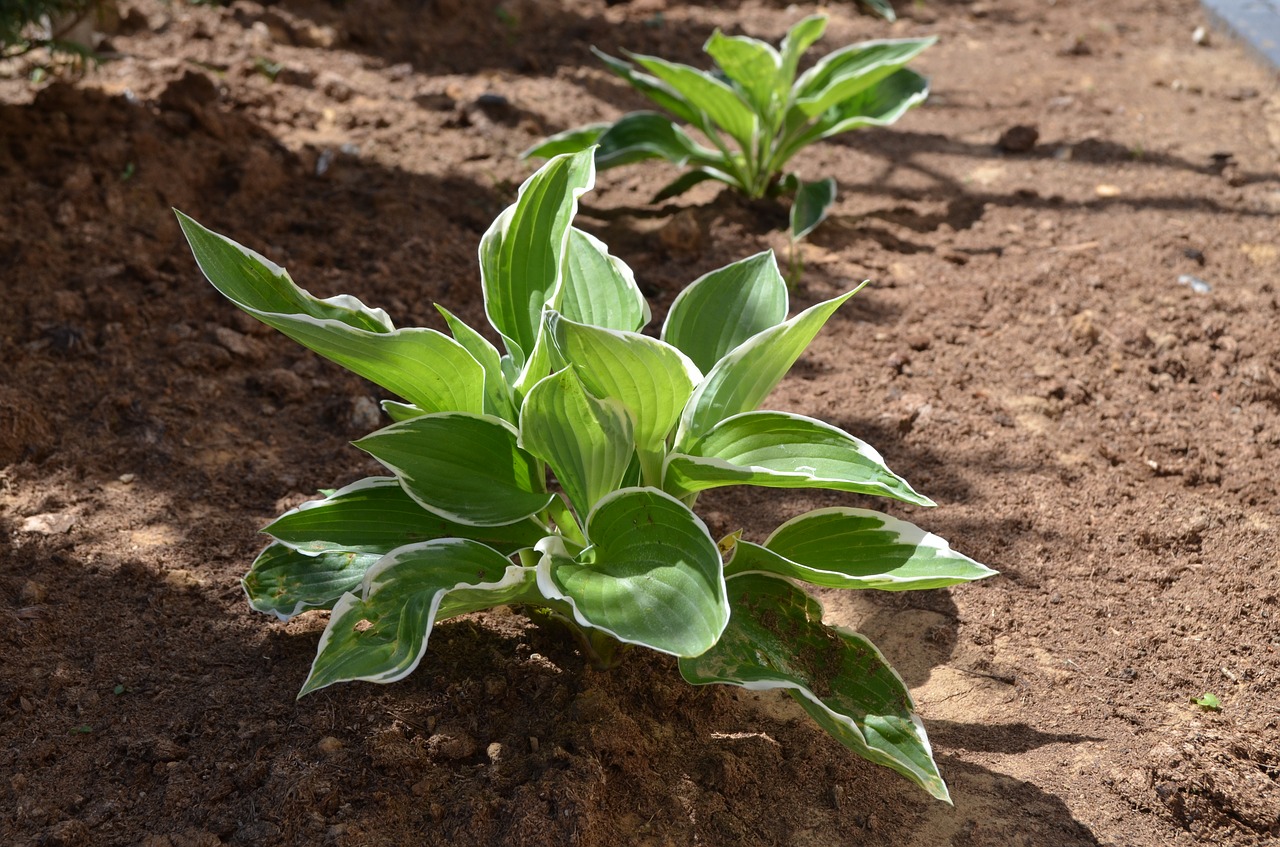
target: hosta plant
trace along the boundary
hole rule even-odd
[[[836,186],[833,177],[807,183],[786,169],[793,157],[810,144],[860,127],[889,125],[928,96],[927,79],[904,66],[932,43],[934,38],[867,41],[837,49],[797,76],[802,54],[824,34],[827,18],[820,15],[805,18],[790,29],[779,48],[746,36],[727,36],[717,30],[703,46],[718,68],[714,73],[651,56],[629,54],[630,62],[593,49],[610,69],[666,112],[635,111],[612,123],[596,123],[559,133],[526,151],[525,156],[546,157],[596,146],[596,166],[603,169],[659,157],[686,171],[656,194],[655,202],[681,194],[701,182],[716,179],[753,198],[792,194],[791,237],[801,239],[824,219],[835,198]],[[706,144],[681,127],[691,126]]]
[[[828,508],[794,517],[757,543],[737,532],[716,540],[693,510],[700,491],[729,485],[833,489],[931,505],[888,468],[874,449],[839,428],[799,414],[756,410],[851,291],[787,317],[789,295],[771,254],[765,252],[707,274],[676,297],[658,337],[641,333],[651,315],[629,269],[598,240],[571,225],[579,198],[595,181],[592,151],[556,156],[529,179],[481,240],[479,258],[485,310],[500,347],[441,307],[448,334],[427,328],[395,328],[386,313],[345,295],[320,300],[294,284],[283,268],[179,214],[181,225],[206,278],[241,309],[401,398],[383,402],[391,424],[355,442],[387,469],[288,511],[264,529],[272,539],[242,581],[252,607],[285,619],[309,609],[332,609],[301,696],[341,681],[393,682],[415,670],[436,623],[458,615],[509,603],[558,620],[575,633],[587,658],[608,667],[632,644],[676,656],[687,681],[787,689],[821,726],[856,752],[905,775],[939,798],[948,798],[905,684],[867,638],[822,624],[821,608],[800,585],[889,590],[932,588],[986,577],[994,572],[905,521],[862,508]]]

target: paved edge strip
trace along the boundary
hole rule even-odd
[[[1237,36],[1274,69],[1280,69],[1280,3],[1275,0],[1201,0],[1201,4],[1215,25]]]

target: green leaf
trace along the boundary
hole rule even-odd
[[[701,376],[697,366],[675,347],[644,335],[600,328],[572,321],[560,315],[553,314],[548,317],[548,327],[557,349],[566,362],[572,363],[586,388],[598,398],[615,400],[622,404],[632,418],[637,447],[643,452],[661,452],[668,434],[678,420],[686,402]]]
[[[540,548],[545,553],[538,566],[538,585],[547,599],[568,601],[579,625],[599,629],[624,642],[637,644],[678,656],[696,656],[715,644],[728,622],[729,610],[724,588],[720,555],[703,522],[678,500],[653,488],[630,488],[613,493],[599,503],[589,517],[586,534],[592,545],[574,560],[551,538]]]
[[[819,724],[841,742],[867,760],[891,768],[922,787],[934,797],[949,802],[949,794],[933,760],[931,749],[907,687],[873,644],[861,635],[822,625],[822,606],[787,580],[746,573],[727,580],[732,613],[730,623],[717,644],[699,657],[679,660],[682,676],[692,684],[726,683],[754,690],[785,688]]]
[[[790,212],[790,220],[791,236],[794,241],[802,239],[821,223],[827,216],[836,194],[836,182],[832,177],[813,182],[800,182]]]
[[[907,482],[887,468],[881,455],[871,446],[836,427],[811,418],[782,412],[747,412],[726,419],[691,446],[687,454],[672,453],[667,460],[663,488],[679,495],[727,485],[751,485],[781,488],[819,488],[890,497],[918,505],[933,506],[933,502],[915,492]]]
[[[475,526],[498,526],[522,521],[545,508],[553,495],[547,493],[538,461],[518,447],[516,430],[508,423],[496,417],[455,413],[429,414],[383,428],[354,443],[393,472],[409,495],[427,510],[450,521]]]
[[[521,153],[519,158],[551,158],[558,155],[577,153],[586,150],[597,143],[599,138],[612,125],[606,122],[597,122],[566,130],[551,136]]]
[[[369,568],[378,561],[382,554],[336,551],[318,553],[304,553],[281,543],[273,543],[261,552],[241,582],[251,607],[256,611],[272,614],[282,620],[287,620],[309,608],[329,609],[346,592],[358,586]]]
[[[610,254],[606,245],[593,236],[575,228],[570,233],[561,306],[563,316],[577,322],[622,331],[638,331],[650,320],[651,314],[648,304],[636,283],[631,269],[618,258]]]
[[[421,409],[411,404],[407,404],[385,399],[380,401],[380,405],[384,411],[393,422],[399,422],[423,415],[425,412]]]
[[[749,150],[759,126],[758,116],[734,89],[709,74],[689,66],[650,56],[632,55],[633,60],[679,93],[685,101],[704,114],[718,127],[730,135],[745,150]],[[703,120],[693,120],[694,124],[705,129]]]
[[[748,100],[762,116],[771,110],[778,92],[778,80],[782,60],[777,50],[765,42],[745,36],[725,36],[718,28],[703,47],[728,78],[739,86]]]
[[[895,122],[908,110],[923,102],[929,94],[929,84],[926,78],[909,69],[902,69],[856,97],[847,100],[828,111],[816,128],[819,138],[827,138],[865,126],[886,126]]]
[[[807,116],[813,117],[854,97],[897,71],[935,42],[936,38],[868,41],[849,45],[830,54],[801,76],[795,85],[796,93],[795,106]]]
[[[726,173],[711,169],[695,168],[687,171],[664,187],[653,197],[651,202],[657,203],[680,195],[703,182],[713,180],[722,182],[743,190],[746,189],[738,180]]]
[[[605,63],[608,68],[649,99],[668,112],[687,123],[696,125],[700,123],[700,113],[680,94],[657,78],[637,71],[634,66],[627,62],[604,53],[593,46],[591,51]]]
[[[754,410],[772,390],[795,362],[835,310],[859,290],[861,287],[811,307],[785,322],[758,333],[731,351],[718,362],[696,387],[684,410],[676,443],[677,451],[686,452],[689,444],[706,435],[720,421],[742,412]]]
[[[787,288],[772,251],[765,251],[704,275],[685,288],[673,301],[662,329],[661,339],[684,352],[703,373],[707,372],[728,353],[749,338],[785,320],[788,307]]]
[[[483,371],[466,350],[443,334],[424,328],[395,329],[383,309],[371,309],[347,294],[320,300],[294,284],[285,270],[253,251],[207,229],[175,209],[180,225],[207,280],[241,309],[308,348],[400,396],[427,411],[481,411],[483,406]]]
[[[521,447],[549,464],[579,515],[588,514],[595,503],[608,493],[617,488],[628,468],[635,450],[631,420],[617,402],[599,400],[587,394],[571,366],[543,379],[535,385],[525,399],[520,418]]]
[[[1192,702],[1199,706],[1206,711],[1221,711],[1221,701],[1216,695],[1210,692],[1206,692],[1199,697],[1195,697],[1191,698]]]
[[[791,28],[781,43],[781,67],[778,80],[780,94],[785,95],[794,83],[799,61],[804,52],[821,38],[827,25],[827,17],[823,15],[813,15],[803,19]]]
[[[502,212],[482,238],[479,252],[486,312],[492,325],[502,336],[517,368],[523,368],[532,354],[540,328],[543,308],[555,305],[561,284],[562,265],[578,198],[594,184],[594,168],[591,151],[554,157],[521,185],[517,202]]]
[[[515,566],[498,552],[479,543],[462,539],[440,539],[400,548],[382,559],[364,576],[363,597],[347,592],[334,607],[300,697],[337,682],[359,680],[382,683],[398,681],[413,671],[420,661],[435,623],[447,617],[519,601],[536,595],[534,569]]]
[[[715,164],[724,162],[722,154],[698,144],[669,118],[658,113],[641,111],[625,115],[601,135],[595,155],[596,166],[602,170],[654,158],[661,158],[678,167],[690,161]]]
[[[917,590],[938,588],[993,576],[998,573],[952,549],[945,540],[910,523],[878,512],[851,508],[832,508],[808,512],[783,524],[760,546],[741,541],[727,572],[734,573],[761,571],[791,577],[823,587],[852,589]]]
[[[891,4],[890,0],[860,0],[861,3],[886,20],[890,22],[896,21],[896,14]]]
[[[484,372],[484,412],[514,422],[516,415],[512,402],[510,390],[503,372],[500,353],[487,339],[443,307],[436,303],[436,309],[444,318],[455,340],[464,347],[482,367]]]
[[[527,519],[512,524],[493,526],[476,526],[452,522],[427,511],[405,491],[397,479],[388,477],[369,477],[344,487],[325,498],[306,502],[280,516],[262,530],[279,541],[309,555],[335,551],[383,555],[405,545],[443,537],[460,537],[482,542],[508,555],[520,549],[533,547],[548,531],[535,520]]]

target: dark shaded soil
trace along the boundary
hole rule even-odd
[[[282,263],[315,294],[353,293],[405,324],[437,325],[437,300],[474,324],[482,321],[475,253],[480,235],[531,169],[515,155],[543,134],[641,105],[589,56],[590,43],[694,61],[715,26],[776,40],[809,5],[602,0],[234,2],[227,8],[128,0],[110,61],[82,79],[29,83],[30,61],[0,67],[0,504],[0,843],[20,845],[824,845],[1266,845],[1280,835],[1280,294],[1280,99],[1273,76],[1220,36],[1195,45],[1196,2],[904,2],[894,26],[836,4],[824,49],[861,38],[937,33],[918,66],[933,78],[934,96],[893,129],[845,136],[799,159],[805,177],[837,176],[837,213],[805,243],[795,306],[806,306],[866,277],[874,281],[829,326],[770,403],[825,418],[865,438],[940,509],[897,509],[1003,574],[965,588],[905,595],[823,594],[830,619],[865,631],[898,666],[916,695],[956,805],[951,809],[846,752],[784,699],[725,688],[690,689],[667,659],[636,654],[607,675],[589,670],[571,645],[504,612],[442,625],[419,671],[396,686],[343,685],[294,702],[325,621],[319,612],[282,624],[248,611],[237,582],[263,541],[255,530],[285,507],[373,470],[347,442],[379,424],[372,388],[243,317],[201,280],[168,207],[175,206]],[[657,210],[643,201],[672,174],[659,164],[603,173],[579,220],[630,263],[661,316],[682,285],[713,268],[785,241],[771,217],[709,187]],[[738,491],[705,500],[713,530],[761,534],[789,515],[851,498]],[[1221,699],[1221,712],[1191,703],[1207,691]]]

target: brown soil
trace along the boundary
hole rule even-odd
[[[773,39],[809,8],[774,2],[696,3],[523,0],[232,3],[229,7],[126,0],[110,61],[82,79],[29,83],[30,61],[8,64],[0,81],[0,352],[0,775],[0,843],[19,845],[904,845],[1260,845],[1280,836],[1280,306],[1275,279],[1280,266],[1280,98],[1272,75],[1220,35],[1197,47],[1190,34],[1203,20],[1195,0],[904,2],[895,26],[836,4],[825,48],[863,38],[936,33],[941,39],[917,64],[934,79],[933,98],[891,130],[861,132],[817,147],[798,161],[803,176],[839,178],[839,207],[805,246],[795,305],[806,306],[868,276],[874,281],[831,324],[770,402],[825,418],[863,436],[940,509],[897,509],[1003,574],[957,589],[903,595],[823,593],[829,616],[875,639],[913,687],[956,804],[952,809],[850,754],[781,697],[684,685],[670,660],[635,653],[613,673],[592,672],[570,645],[503,611],[441,626],[419,671],[399,685],[339,685],[295,703],[325,618],[312,612],[284,625],[248,610],[236,581],[264,541],[255,531],[284,507],[373,470],[348,441],[379,425],[372,388],[241,316],[200,278],[168,207],[175,206],[284,264],[316,294],[353,293],[405,323],[436,325],[435,300],[479,323],[477,239],[531,169],[515,155],[543,134],[641,105],[587,51],[626,47],[692,62],[715,26]],[[643,202],[672,172],[657,163],[602,174],[579,220],[632,265],[660,316],[682,285],[708,270],[784,241],[772,217],[709,187],[657,210]],[[761,534],[789,515],[850,497],[741,491],[705,499],[713,529]],[[1221,712],[1191,703],[1207,691],[1221,698]]]

